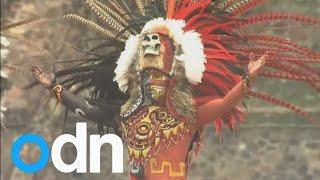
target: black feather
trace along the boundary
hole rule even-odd
[[[86,53],[86,56],[95,56],[93,57],[85,57],[78,62],[73,66],[56,72],[56,76],[59,80],[61,77],[61,83],[69,88],[75,84],[79,85],[74,92],[76,94],[80,93],[81,91],[90,90],[91,93],[88,101],[104,109],[111,109],[109,119],[102,122],[98,122],[98,129],[100,133],[104,133],[103,126],[111,127],[117,132],[117,128],[116,116],[119,114],[121,105],[125,103],[128,98],[128,96],[122,93],[119,89],[117,83],[113,81],[115,75],[114,70],[116,67],[116,62],[119,58],[121,53],[124,49],[125,43],[116,39],[120,37],[124,37],[124,33],[128,31],[134,34],[140,33],[145,24],[152,19],[160,17],[165,17],[166,13],[163,5],[163,1],[159,0],[152,1],[148,1],[147,6],[145,6],[146,16],[143,16],[139,11],[135,3],[131,0],[121,0],[117,1],[111,1],[106,3],[107,6],[113,2],[119,5],[126,12],[121,12],[120,16],[126,16],[131,17],[126,28],[122,31],[118,33],[116,38],[105,38],[104,41],[98,44],[90,50],[86,50],[72,45],[75,50]],[[94,39],[91,37],[88,41],[100,39],[100,37]]]

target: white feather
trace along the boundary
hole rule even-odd
[[[177,59],[184,62],[186,75],[190,83],[195,84],[200,83],[203,75],[203,73],[205,70],[206,57],[204,53],[204,47],[201,41],[201,39],[200,34],[194,31],[188,31],[183,34],[183,35],[180,41],[181,43],[181,48],[183,52],[181,55],[177,57]]]
[[[121,54],[117,62],[117,66],[114,72],[115,72],[116,77],[115,75],[114,81],[116,81],[120,90],[125,93],[127,91],[128,87],[128,81],[125,77],[125,75],[128,71],[131,65],[133,64],[137,57],[137,53],[139,41],[139,37],[137,36],[130,36],[126,43],[125,48],[125,49]]]
[[[200,34],[194,31],[190,31],[184,32],[183,28],[184,28],[186,24],[183,20],[177,20],[169,19],[157,18],[146,23],[140,35],[136,36],[131,36],[126,43],[125,50],[121,54],[119,59],[117,63],[118,64],[115,70],[116,77],[114,79],[118,84],[119,87],[122,92],[126,92],[128,88],[128,81],[125,76],[126,73],[130,67],[137,59],[137,54],[139,42],[139,36],[146,33],[151,33],[154,29],[159,28],[164,28],[168,29],[170,38],[172,38],[175,44],[180,45],[183,53],[175,57],[177,59],[184,62],[186,75],[190,83],[195,84],[200,83],[205,69],[206,57],[204,53],[204,48],[203,44],[201,40]]]

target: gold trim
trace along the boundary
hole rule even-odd
[[[157,165],[159,165],[156,159],[157,158],[151,158],[150,161],[150,166],[151,174],[164,174],[165,172],[165,168],[168,168],[168,176],[171,177],[182,177],[186,175],[186,166],[184,162],[179,162],[179,171],[175,171],[173,170],[173,166],[171,161],[162,161],[160,166]]]

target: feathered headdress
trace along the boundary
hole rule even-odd
[[[128,80],[125,75],[129,70],[130,66],[134,63],[133,61],[137,60],[136,56],[137,56],[139,40],[143,34],[147,33],[151,33],[155,31],[160,28],[167,29],[169,37],[173,40],[174,44],[179,47],[182,53],[178,55],[176,55],[175,59],[182,61],[185,67],[186,76],[191,84],[197,84],[201,82],[203,73],[205,70],[205,64],[206,60],[204,52],[204,47],[200,38],[200,34],[194,31],[183,31],[186,25],[183,20],[176,20],[170,19],[156,18],[146,23],[141,32],[141,33],[135,36],[131,36],[126,43],[125,50],[121,54],[119,59],[117,62],[117,66],[115,70],[116,75],[114,80],[118,82],[119,88],[122,92],[126,92],[127,88]]]
[[[126,101],[127,97],[119,91],[126,92],[128,81],[123,75],[135,60],[140,35],[161,26],[167,29],[175,43],[181,46],[183,52],[176,58],[184,62],[187,78],[194,86],[194,97],[198,106],[213,99],[224,97],[237,83],[241,81],[241,77],[244,72],[241,67],[249,63],[249,53],[253,52],[258,56],[263,55],[266,51],[270,52],[270,61],[265,69],[260,72],[261,76],[305,82],[320,93],[319,70],[310,64],[319,63],[320,54],[304,47],[291,40],[276,36],[260,34],[245,34],[240,31],[245,27],[279,20],[288,21],[296,21],[300,23],[315,25],[320,25],[320,20],[316,18],[288,13],[274,13],[258,14],[248,17],[239,17],[245,12],[252,9],[263,2],[263,0],[139,0],[130,1],[120,0],[111,0],[102,2],[98,0],[87,0],[86,2],[97,15],[107,26],[103,27],[76,14],[68,14],[64,18],[72,19],[88,26],[100,33],[104,37],[105,43],[91,51],[91,55],[98,49],[105,47],[108,53],[97,58],[89,59],[76,68],[72,68],[57,72],[58,77],[69,75],[73,75],[62,83],[68,87],[81,83],[76,92],[93,87],[92,96],[96,98],[105,99],[109,102],[116,100]],[[221,134],[221,128],[224,123],[232,130],[237,129],[239,122],[243,121],[244,113],[236,106],[231,112],[213,121],[215,125],[217,133]],[[298,114],[310,119],[307,113],[295,106],[265,93],[250,91],[249,95],[277,105],[291,109]]]

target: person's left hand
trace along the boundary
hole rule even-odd
[[[255,57],[253,53],[250,53],[249,60],[250,58],[250,62],[248,66],[248,75],[252,78],[253,78],[257,77],[259,72],[268,61],[268,53],[265,54],[257,60],[255,62]]]

